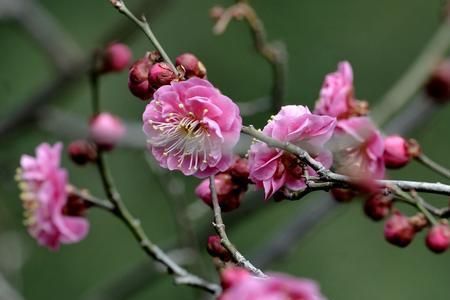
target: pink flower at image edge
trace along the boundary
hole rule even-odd
[[[224,171],[233,163],[233,149],[239,139],[242,122],[237,105],[228,97],[220,93],[209,81],[195,77],[193,77],[185,81],[175,82],[161,87],[154,93],[154,99],[147,106],[143,115],[143,129],[148,138],[148,145],[153,155],[162,167],[172,170],[178,170],[187,175],[192,175],[202,178]]]
[[[68,197],[67,190],[68,176],[66,171],[60,167],[62,144],[57,142],[53,147],[43,142],[36,149],[36,157],[25,155],[21,156],[20,168],[18,171],[19,186],[22,191],[21,196],[25,212],[25,223],[31,236],[35,238],[40,245],[46,246],[53,250],[57,250],[61,243],[66,244],[78,242],[86,236],[89,230],[89,222],[84,218],[76,216],[68,216],[63,214],[63,209],[67,202]]]
[[[228,268],[223,271],[221,276],[222,280],[222,285],[224,289],[223,293],[219,296],[219,300],[295,300],[299,299],[304,300],[327,300],[321,293],[318,285],[314,280],[293,277],[283,274],[269,274],[268,278],[253,277],[244,269],[233,267],[235,268]]]

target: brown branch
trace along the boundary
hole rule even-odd
[[[265,143],[270,147],[278,148],[296,155],[300,161],[311,167],[319,175],[321,182],[326,182],[330,185],[326,188],[334,187],[351,186],[358,184],[354,179],[348,176],[332,172],[332,171],[324,167],[321,163],[310,156],[308,152],[297,146],[288,142],[281,142],[270,137],[250,126],[243,126],[242,132],[255,138],[256,139]],[[397,186],[403,190],[415,190],[419,192],[436,193],[434,194],[450,195],[450,185],[447,185],[439,183],[419,182],[415,181],[395,180],[374,180],[374,182],[381,188],[391,185]]]
[[[231,242],[228,237],[225,229],[225,225],[222,218],[221,210],[218,199],[214,180],[214,176],[210,176],[210,188],[214,214],[214,220],[213,225],[218,235],[220,236],[222,245],[229,251],[234,261],[237,265],[246,269],[258,276],[262,277],[266,277],[266,275],[243,256]]]
[[[213,32],[218,35],[224,33],[230,21],[234,18],[239,20],[244,19],[246,20],[252,35],[255,49],[270,65],[272,69],[272,90],[271,94],[272,100],[271,108],[272,112],[277,112],[283,104],[285,95],[285,91],[287,68],[287,52],[285,46],[282,42],[268,42],[267,35],[263,23],[253,8],[245,1],[240,1],[226,9],[216,23],[213,29]]]

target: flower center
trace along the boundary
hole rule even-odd
[[[153,129],[159,131],[159,134],[151,137],[149,142],[152,146],[164,149],[163,155],[166,156],[172,155],[177,157],[178,167],[182,167],[185,162],[189,161],[188,168],[196,170],[208,162],[208,158],[212,156],[212,144],[210,140],[210,136],[207,125],[196,117],[194,113],[190,112],[183,114],[173,112],[168,114],[167,118],[163,121],[148,120],[149,124],[152,125]],[[180,104],[179,107],[184,109],[184,105]],[[204,115],[208,111],[204,109]]]

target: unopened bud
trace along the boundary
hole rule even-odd
[[[185,70],[185,76],[188,78],[195,76],[202,78],[206,77],[206,69],[202,62],[198,60],[198,58],[194,55],[190,53],[184,53],[176,58],[176,65],[178,66],[182,66]]]
[[[385,147],[383,155],[386,167],[391,168],[399,168],[404,166],[410,162],[411,156],[408,149],[409,145],[407,141],[402,137],[397,135],[392,135],[384,138],[384,143]]]
[[[450,244],[450,227],[446,224],[437,224],[432,227],[429,231],[426,237],[426,244],[428,248],[432,251],[436,253],[441,253],[447,250]]]
[[[331,188],[331,193],[334,199],[339,202],[349,202],[354,198],[356,197],[358,193],[355,190],[346,188],[333,188],[332,190]]]
[[[92,143],[86,140],[78,140],[70,143],[68,147],[68,152],[70,157],[73,162],[79,165],[84,165],[88,163],[89,162],[93,162],[96,160],[97,156],[97,150],[95,144]]]
[[[207,250],[210,255],[218,258],[224,262],[227,262],[231,260],[231,256],[229,251],[221,244],[221,238],[217,235],[212,235],[208,237]]]
[[[431,75],[427,83],[426,82],[425,90],[428,96],[435,101],[439,103],[446,103],[450,98],[450,60],[446,59],[441,62],[434,71]]]
[[[113,43],[108,46],[104,51],[102,57],[103,62],[102,63],[101,72],[118,72],[123,70],[129,66],[130,60],[132,56],[131,50],[129,49],[127,45],[120,43]]]
[[[128,87],[132,94],[139,98],[143,100],[148,100],[153,96],[154,90],[150,85],[148,79],[149,72],[152,64],[146,56],[145,58],[138,60],[130,67],[128,79]]]
[[[367,198],[364,204],[364,211],[366,215],[374,221],[378,221],[384,218],[389,214],[392,207],[392,196],[387,196],[382,193],[376,193]]]
[[[101,150],[111,150],[124,135],[125,133],[125,127],[122,122],[120,118],[109,113],[104,112],[97,115],[91,119],[90,124],[90,137],[96,144]]]
[[[225,11],[225,10],[222,6],[216,5],[217,6],[213,6],[210,10],[210,17],[215,20],[217,20],[222,17],[222,16]]]
[[[162,63],[157,63],[152,66],[150,70],[149,77],[148,79],[151,86],[155,89],[156,89],[164,85],[167,85],[177,78],[176,74],[168,64],[164,62],[160,62]]]
[[[410,223],[408,218],[399,212],[397,210],[386,222],[384,228],[384,235],[386,240],[390,243],[399,247],[405,247],[410,244],[414,237],[416,232],[414,226]]]

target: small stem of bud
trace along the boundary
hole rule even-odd
[[[445,177],[450,179],[450,170],[449,170],[443,166],[434,161],[423,153],[422,153],[415,157],[416,160],[426,167],[427,167],[433,171]]]
[[[151,29],[145,17],[143,16],[139,19],[131,12],[129,10],[125,5],[124,1],[120,0],[110,0],[113,5],[118,11],[126,16],[138,26],[146,35],[154,46],[160,53],[163,58],[169,65],[174,72],[178,75],[179,73],[170,58],[164,50]]]

